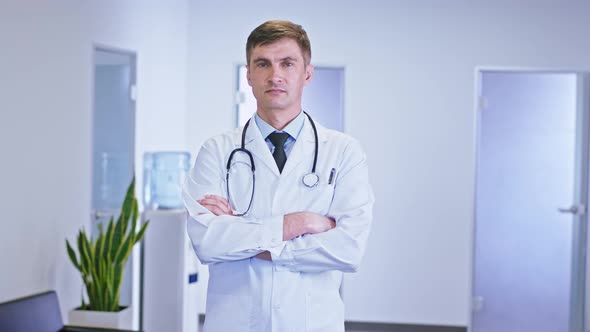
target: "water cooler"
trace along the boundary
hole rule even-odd
[[[190,154],[182,152],[159,152],[144,154],[144,185],[143,193],[144,211],[141,218],[149,223],[143,243],[143,255],[141,329],[147,332],[198,332],[198,293],[197,289],[198,273],[198,261],[192,249],[186,230],[186,215],[181,198],[181,188],[190,164]]]

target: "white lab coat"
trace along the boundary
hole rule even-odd
[[[324,128],[318,124],[319,149],[316,173],[321,177],[316,188],[307,188],[301,178],[312,170],[315,137],[310,123],[306,117],[304,125],[289,155],[282,174],[278,171],[275,161],[254,120],[251,120],[246,135],[246,147],[254,156],[256,169],[255,192],[251,210],[246,217],[215,216],[196,202],[206,194],[214,194],[227,198],[225,178],[227,160],[230,152],[241,145],[241,128],[213,138],[204,143],[190,172],[183,191],[183,197],[190,216],[187,227],[196,254],[204,264],[209,264],[210,275],[206,308],[205,332],[289,332],[344,332],[344,308],[340,293],[343,272],[353,272],[357,270],[366,246],[372,218],[373,195],[369,184],[366,157],[358,142],[345,134]],[[304,235],[288,241],[282,241],[283,214],[304,211],[313,212],[333,217],[337,227],[324,233]],[[250,198],[251,173],[243,172],[239,177],[244,188],[231,191],[239,206],[246,208]],[[273,262],[251,257],[268,250],[272,256]],[[335,171],[333,182],[328,184],[332,167]]]

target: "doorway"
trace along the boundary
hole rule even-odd
[[[103,47],[95,47],[93,55],[93,71],[94,82],[93,86],[92,145],[92,207],[91,216],[93,237],[97,236],[99,224],[106,230],[106,225],[111,217],[117,218],[128,186],[134,173],[135,137],[135,93],[136,71],[136,55],[132,52]],[[127,306],[132,305],[134,312],[134,326],[129,326],[128,329],[137,329],[139,301],[139,257],[135,247],[126,265],[120,293],[120,306]]]
[[[518,332],[523,331],[552,332],[557,331],[582,332],[584,327],[585,269],[586,235],[588,196],[588,126],[589,114],[588,91],[588,74],[567,72],[480,71],[479,76],[479,99],[477,131],[477,152],[473,281],[473,307],[470,330],[474,332]]]
[[[309,113],[311,117],[325,127],[339,131],[344,131],[344,68],[340,67],[315,66],[312,80],[304,89],[302,100],[302,108]],[[238,65],[238,82],[236,98],[237,112],[237,127],[243,126],[252,116],[256,111],[256,101],[247,80],[247,69],[245,65]]]

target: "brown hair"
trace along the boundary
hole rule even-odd
[[[274,20],[263,23],[251,32],[247,40],[246,47],[246,54],[248,66],[250,63],[250,55],[253,48],[260,45],[270,44],[283,38],[287,38],[295,40],[300,48],[304,59],[305,65],[309,65],[311,58],[311,47],[309,39],[305,30],[300,26],[289,21],[279,20]]]

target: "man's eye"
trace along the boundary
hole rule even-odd
[[[294,64],[291,62],[287,62],[283,64],[285,65],[283,66],[288,67],[292,67]]]
[[[259,64],[258,62],[257,67],[262,68],[267,67],[267,64],[262,62],[260,63]]]

